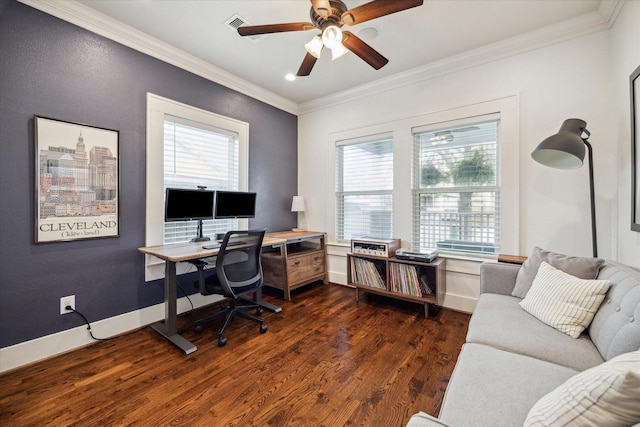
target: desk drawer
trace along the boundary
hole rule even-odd
[[[289,282],[293,283],[306,280],[315,276],[322,275],[325,271],[325,259],[324,252],[319,251],[307,254],[290,257],[287,261],[287,271]]]

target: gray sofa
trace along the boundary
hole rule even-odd
[[[481,267],[481,293],[470,322],[467,337],[450,380],[438,419],[421,412],[411,418],[406,427],[435,426],[522,426],[530,409],[540,398],[582,371],[600,364],[618,355],[640,349],[640,271],[608,260],[600,269],[597,278],[611,280],[611,286],[588,328],[579,338],[575,339],[545,324],[519,306],[521,299],[512,295],[520,265],[503,263],[484,263]]]

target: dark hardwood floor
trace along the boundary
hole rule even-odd
[[[46,425],[111,426],[131,425],[156,426],[404,426],[412,414],[421,410],[437,416],[450,375],[467,332],[469,315],[434,306],[428,319],[423,318],[421,306],[368,295],[355,302],[355,290],[337,285],[323,285],[319,283],[295,291],[291,302],[283,301],[281,292],[266,288],[264,300],[282,306],[282,314],[263,313],[269,331],[261,335],[255,323],[236,318],[227,331],[228,344],[222,348],[217,347],[217,322],[199,335],[192,331],[192,321],[218,309],[209,307],[179,316],[180,333],[198,346],[198,351],[186,356],[149,327],[0,375],[0,426],[42,426]]]

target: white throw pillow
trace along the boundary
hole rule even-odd
[[[524,427],[589,426],[607,427],[628,426],[640,422],[640,350],[620,355],[602,364],[586,370],[576,375],[543,397],[531,408],[524,423]]]
[[[602,302],[611,282],[607,280],[588,280],[580,279],[555,268],[546,262],[542,262],[530,289],[524,299],[519,303],[523,309],[548,325],[574,338],[578,338],[584,329],[588,327]]]

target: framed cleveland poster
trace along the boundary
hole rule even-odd
[[[34,242],[41,243],[115,237],[119,237],[119,131],[65,121],[35,115],[34,119],[35,151],[35,201]]]

